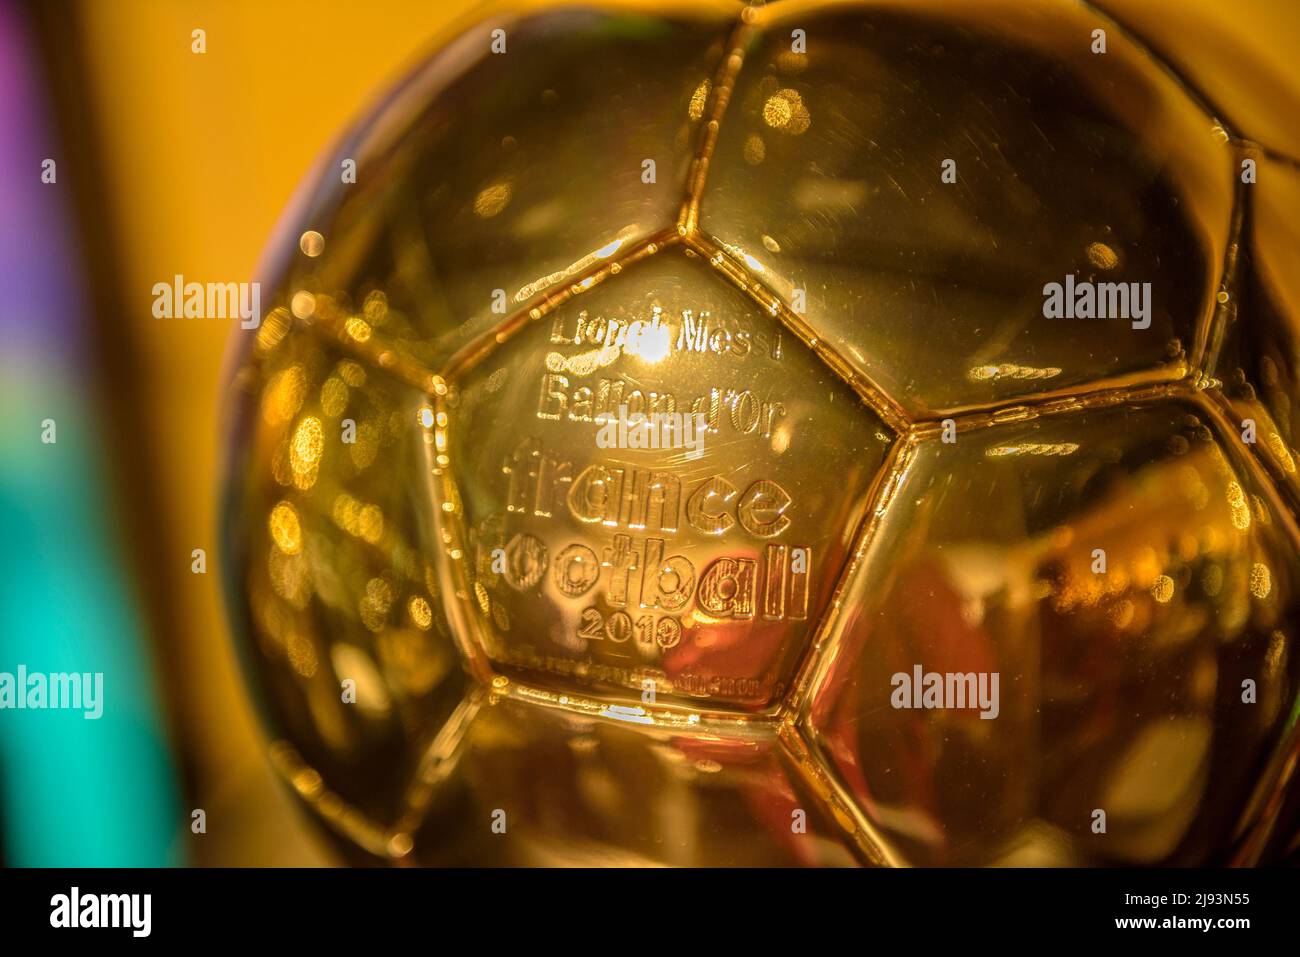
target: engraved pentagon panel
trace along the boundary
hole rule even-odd
[[[1256,183],[1243,187],[1245,214],[1237,272],[1229,300],[1222,308],[1221,346],[1210,369],[1230,401],[1234,420],[1254,442],[1256,451],[1269,463],[1294,508],[1300,508],[1300,480],[1296,465],[1300,443],[1300,169],[1253,153],[1248,156],[1256,162]]]
[[[498,12],[461,33],[415,72],[359,131],[347,138],[323,165],[298,223],[324,237],[322,252],[293,258],[283,304],[298,290],[328,294],[360,314],[364,290],[380,289],[388,299],[384,331],[403,351],[432,366],[530,301],[555,291],[676,220],[713,76],[738,9],[732,3],[671,5],[663,15],[589,5],[532,13]],[[355,163],[355,183],[340,185],[346,162]]]
[[[1244,8],[1228,3],[1187,3],[1182,0],[1097,0],[1094,4],[1137,33],[1144,43],[1205,96],[1232,126],[1234,132],[1296,157],[1300,157],[1300,131],[1294,119],[1300,112],[1300,87],[1295,83],[1294,63],[1300,44],[1300,25],[1295,16],[1295,5],[1289,1],[1254,3]]]
[[[1161,68],[1112,30],[1103,56],[1090,52],[1090,31],[1106,21],[1077,3],[1016,1],[963,6],[944,3],[779,4],[758,12],[722,125],[701,205],[701,227],[760,281],[783,297],[819,337],[912,416],[921,417],[1096,384],[1185,376],[1213,308],[1232,210],[1231,153],[1212,123]],[[1049,283],[1065,318],[1046,318]],[[806,53],[791,51],[796,29],[806,36]]]
[[[462,600],[459,610],[500,674],[561,693],[582,690],[636,698],[651,689],[657,703],[704,710],[764,710],[778,702],[830,597],[891,437],[874,413],[794,337],[698,259],[676,247],[645,260],[558,308],[502,345],[452,386],[430,448],[435,527],[428,546]]]
[[[363,845],[375,846],[378,822],[389,818],[424,746],[458,704],[467,683],[445,616],[437,584],[418,549],[413,495],[419,490],[417,399],[377,370],[364,367],[311,330],[293,330],[282,310],[267,317],[234,384],[236,455],[228,467],[223,549],[234,633],[274,738],[293,742],[276,744],[277,765],[327,820],[353,831]]]
[[[587,716],[494,696],[476,696],[433,750],[410,797],[411,861],[428,865],[529,866],[844,866],[857,863],[843,828],[822,809],[822,801],[807,789],[770,729],[749,737],[705,736]]]
[[[1282,781],[1277,764],[1295,707],[1300,669],[1295,650],[1300,579],[1292,520],[1272,505],[1275,495],[1255,477],[1259,467],[1195,405],[1167,400],[1079,410],[960,433],[954,445],[927,438],[907,459],[862,559],[846,581],[842,619],[835,622],[799,720],[811,743],[890,857],[923,864],[1183,864],[1227,861],[1266,827]]]

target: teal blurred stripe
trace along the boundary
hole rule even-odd
[[[30,672],[103,672],[103,715],[89,720],[78,710],[0,710],[0,792],[7,864],[21,866],[157,866],[175,863],[181,821],[167,743],[162,733],[143,633],[105,518],[109,505],[99,482],[104,462],[93,443],[94,427],[78,413],[74,395],[55,396],[53,376],[23,383],[25,396],[3,389],[4,407],[32,410],[19,420],[27,426],[25,436],[6,428],[0,479],[0,607],[4,628],[0,641],[0,671],[15,673],[20,663]],[[47,447],[40,442],[39,422],[47,416],[57,420],[58,442]],[[51,411],[34,417],[36,402]]]
[[[145,631],[113,520],[110,473],[88,382],[89,329],[75,239],[68,225],[68,191],[62,184],[75,161],[60,154],[46,115],[44,92],[30,52],[37,49],[16,5],[0,3],[0,310],[0,672],[103,672],[104,712],[99,720],[87,720],[80,711],[0,709],[0,815],[5,863],[11,866],[159,866],[180,863],[181,836],[186,825],[155,687]],[[59,157],[61,185],[40,183],[41,158]],[[56,420],[57,443],[41,443],[41,422]]]

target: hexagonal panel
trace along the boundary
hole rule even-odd
[[[413,859],[422,864],[492,866],[845,866],[857,861],[844,831],[806,786],[768,728],[743,737],[682,734],[503,699],[469,706],[462,727],[430,760],[424,770],[434,787],[412,790],[419,826],[413,829]]]
[[[692,4],[656,17],[586,5],[542,13],[497,14],[462,32],[405,83],[362,131],[338,147],[302,224],[323,234],[323,252],[295,259],[291,287],[336,295],[352,292],[351,308],[362,311],[361,289],[382,288],[389,299],[384,331],[429,365],[436,364],[501,319],[497,309],[510,313],[675,222],[717,63],[737,14],[737,3]],[[355,162],[355,184],[340,185],[341,162]]]
[[[1188,4],[1178,0],[1089,0],[1135,32],[1159,56],[1200,91],[1238,134],[1300,158],[1300,132],[1294,119],[1300,112],[1300,101],[1292,77],[1295,50],[1300,48],[1300,26],[1289,3],[1265,3],[1252,5],[1247,16],[1230,4]]]
[[[1091,30],[1109,23],[1077,2],[1005,2],[965,6],[935,3],[870,2],[812,7],[779,4],[762,10],[724,117],[702,202],[702,228],[789,302],[803,297],[805,321],[850,363],[916,418],[1109,381],[1176,378],[1186,374],[1214,305],[1232,209],[1232,156],[1211,122],[1161,68],[1112,29],[1105,54],[1091,53]],[[1045,318],[1045,286],[1059,284],[1080,318]],[[806,53],[792,51],[793,30],[805,31]],[[1082,318],[1103,310],[1113,318]]]
[[[847,583],[842,608],[800,720],[812,743],[868,823],[902,860],[926,864],[1171,863],[1220,860],[1265,812],[1250,800],[1258,784],[1267,794],[1269,757],[1287,728],[1300,684],[1300,662],[1295,653],[1300,586],[1293,522],[1273,509],[1271,494],[1231,436],[1220,435],[1198,407],[1167,401],[1089,409],[958,434],[955,445],[927,439],[910,460],[864,557]],[[1105,812],[1105,833],[1095,832],[1097,809]],[[1253,701],[1243,700],[1245,681],[1253,682]]]
[[[445,433],[429,448],[448,457],[442,472],[454,483],[429,547],[458,583],[474,629],[501,673],[560,691],[589,690],[638,696],[650,681],[658,702],[697,708],[763,710],[779,700],[830,596],[891,438],[875,415],[808,350],[705,264],[673,248],[578,296],[505,343],[454,387],[446,407]],[[631,429],[640,415],[676,416],[682,431]]]

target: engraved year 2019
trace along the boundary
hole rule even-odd
[[[615,611],[607,616],[594,606],[582,610],[578,636],[589,641],[608,641],[618,644],[624,643],[634,636],[638,645],[647,647],[656,646],[663,649],[672,648],[680,642],[682,630],[679,620],[671,616],[641,615],[634,620],[627,612]]]

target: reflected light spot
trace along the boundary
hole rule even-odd
[[[1029,455],[1052,456],[1060,456],[1071,455],[1079,449],[1079,445],[1075,443],[1020,443],[1014,445],[998,446],[987,449],[985,453],[987,457],[999,457]]]
[[[373,326],[379,326],[385,323],[388,317],[388,306],[386,294],[381,290],[372,290],[366,297],[363,304],[362,313],[367,322]]]
[[[1251,522],[1250,509],[1240,485],[1235,481],[1229,481],[1227,489],[1227,499],[1231,512],[1231,519],[1233,526],[1239,530],[1244,530],[1248,528]]]
[[[1119,257],[1115,250],[1103,242],[1094,242],[1088,245],[1086,252],[1089,261],[1098,268],[1109,270],[1115,268],[1119,263]]]
[[[375,577],[367,582],[364,596],[359,600],[358,611],[363,624],[372,632],[377,632],[384,626],[393,598],[392,588],[385,579]]]
[[[631,224],[619,230],[615,240],[602,246],[566,267],[536,279],[520,288],[513,296],[513,302],[522,303],[551,286],[568,280],[585,272],[595,263],[603,258],[607,258],[633,238],[640,234],[641,230],[636,224]],[[588,277],[585,282],[588,286],[595,281],[595,277]],[[615,263],[611,265],[611,272],[617,264]],[[538,318],[540,314],[534,314],[532,318]]]
[[[390,836],[387,846],[390,857],[399,858],[404,857],[410,853],[414,846],[413,840],[410,835],[403,833],[398,833]]]
[[[309,799],[319,796],[324,786],[323,780],[320,775],[314,768],[304,767],[291,776],[291,783],[295,790]]]
[[[361,538],[371,544],[377,544],[383,536],[384,522],[382,510],[375,504],[365,505],[361,510],[359,520],[359,534]]]
[[[594,254],[595,258],[607,258],[613,255],[620,249],[623,244],[623,239],[619,238],[596,250]]]
[[[354,316],[347,319],[345,326],[345,331],[353,340],[363,343],[370,339],[372,330],[370,326],[363,319]]]
[[[688,115],[693,121],[702,118],[711,86],[710,79],[703,79],[693,93],[688,108]]]
[[[1172,599],[1174,592],[1174,583],[1171,577],[1162,574],[1156,578],[1151,587],[1151,592],[1156,601],[1163,603],[1167,603]]]
[[[624,347],[625,352],[651,364],[657,363],[668,356],[671,346],[670,330],[668,325],[660,324],[657,320],[653,323],[634,323]]]
[[[510,620],[508,611],[503,603],[498,602],[493,604],[492,609],[492,613],[493,619],[500,631],[505,632],[510,631]]]
[[[474,213],[483,218],[493,218],[502,212],[508,204],[512,195],[512,188],[509,183],[504,181],[489,185],[479,192],[474,201]]]
[[[968,371],[968,378],[974,381],[994,381],[1002,379],[1037,380],[1053,378],[1061,374],[1062,369],[1054,367],[1036,367],[1012,364],[978,366]]]
[[[278,484],[287,486],[293,484],[294,474],[291,470],[289,462],[290,457],[289,450],[289,441],[286,439],[278,443],[272,455],[271,467],[273,477]]]
[[[432,624],[432,611],[428,602],[421,596],[412,596],[408,604],[408,612],[413,623],[422,630],[427,630]]]
[[[364,504],[346,493],[340,493],[335,499],[331,508],[331,515],[336,525],[353,536],[360,538],[371,544],[378,544],[383,537],[384,527],[384,515],[379,506],[372,504]]]
[[[1262,563],[1254,563],[1251,568],[1249,580],[1249,589],[1252,595],[1259,600],[1265,598],[1271,593],[1271,574],[1268,567]]]
[[[311,678],[317,670],[318,661],[315,649],[310,640],[300,633],[296,632],[289,636],[286,646],[286,655],[290,664],[294,671],[304,678]]]
[[[268,352],[282,340],[291,325],[291,319],[288,311],[282,307],[276,307],[264,319],[256,334],[256,349],[262,353]]]
[[[294,433],[290,448],[290,464],[295,473],[301,474],[315,469],[321,459],[324,443],[322,426],[320,420],[314,416],[308,416],[300,421]]]
[[[1280,630],[1276,630],[1271,633],[1269,645],[1265,657],[1265,664],[1268,674],[1275,675],[1279,672],[1285,652],[1286,638]]]
[[[309,230],[300,235],[300,249],[306,256],[314,258],[320,256],[323,251],[324,245],[324,238],[322,234],[317,231]]]
[[[314,295],[304,290],[300,290],[294,294],[291,300],[291,310],[294,316],[300,319],[308,319],[314,314],[316,305]]]
[[[366,374],[364,368],[358,363],[351,360],[345,360],[339,363],[338,370],[341,377],[348,385],[355,388],[364,385],[366,380]]]
[[[263,417],[270,425],[282,425],[290,421],[300,408],[306,393],[306,383],[302,368],[295,364],[276,373],[269,381],[264,393],[262,407]]]
[[[653,718],[649,715],[639,706],[631,706],[609,705],[600,712],[602,716],[625,722],[646,725],[654,724]]]
[[[346,408],[349,398],[349,389],[342,379],[336,376],[331,376],[322,384],[320,399],[322,410],[326,416],[339,417]]]
[[[623,354],[620,346],[608,345],[582,352],[572,356],[567,356],[557,352],[548,353],[544,360],[548,369],[553,372],[568,372],[577,376],[585,376],[616,361]]]
[[[1267,431],[1265,435],[1266,443],[1273,454],[1285,472],[1292,474],[1296,472],[1296,465],[1292,455],[1279,434],[1273,431]]]
[[[770,96],[763,106],[762,115],[765,123],[774,129],[793,135],[800,135],[810,127],[810,115],[799,93],[792,89],[787,88],[778,91]]]
[[[351,679],[355,681],[356,697],[355,705],[361,710],[373,716],[381,716],[387,714],[391,707],[389,694],[378,669],[369,655],[354,645],[340,643],[331,648],[330,658],[335,674],[340,680]]]
[[[301,550],[301,528],[299,518],[292,504],[282,500],[272,509],[268,521],[269,531],[276,546],[287,555],[297,555]]]
[[[360,505],[356,500],[346,493],[341,493],[335,498],[332,508],[332,515],[335,522],[344,530],[354,533],[356,518],[360,510]]]
[[[312,586],[308,564],[303,555],[288,556],[277,548],[271,548],[268,557],[268,572],[274,591],[296,608],[301,610],[307,606],[312,593]]]
[[[368,468],[374,461],[379,450],[379,429],[371,422],[363,422],[358,425],[355,441],[349,446],[350,456],[355,466],[359,469]]]

